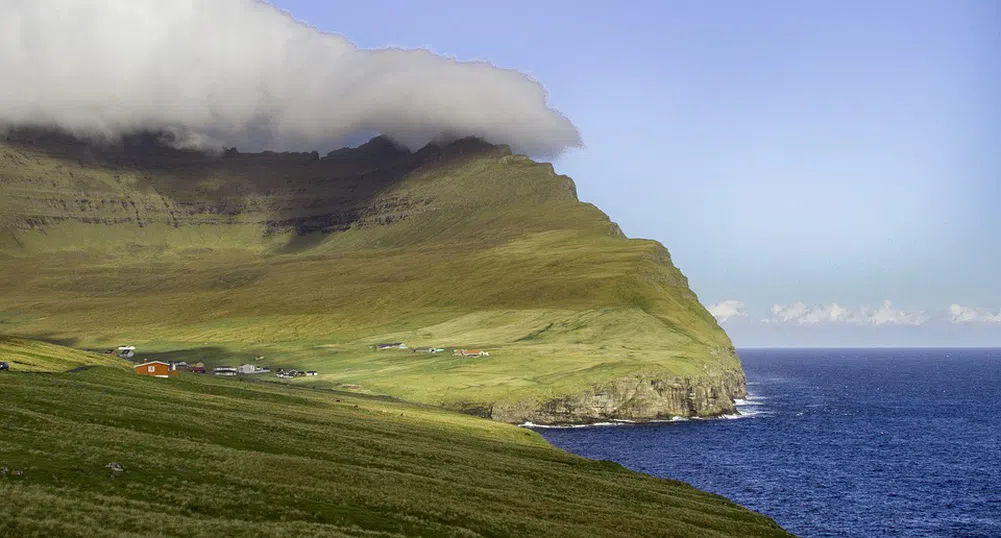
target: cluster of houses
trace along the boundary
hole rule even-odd
[[[200,362],[190,365],[185,362],[167,362],[154,360],[134,365],[135,374],[164,378],[183,372],[206,374],[207,370],[204,364]],[[241,375],[250,375],[268,373],[272,370],[267,367],[261,367],[251,364],[245,364],[238,367],[221,366],[212,369],[212,373],[217,376],[228,377],[235,377]],[[279,369],[276,373],[278,378],[289,378],[311,376],[318,376],[318,371],[300,371],[292,369]]]
[[[134,368],[137,375],[165,378],[184,372],[204,374],[208,373],[206,366],[201,362],[190,364],[183,361],[173,362],[154,360],[136,364]],[[253,364],[244,364],[238,367],[222,366],[213,368],[212,373],[217,376],[230,377],[268,373],[272,370],[267,367],[260,367]],[[282,368],[276,371],[277,378],[288,379],[299,377],[318,376],[318,371],[303,371]],[[452,356],[465,357],[490,357],[489,353],[485,350],[475,349],[453,348]],[[136,346],[121,346],[116,349],[107,351],[125,359],[134,359]],[[400,342],[375,344],[374,348],[379,351],[388,350],[406,350],[411,349],[404,343]],[[440,347],[418,347],[411,350],[415,353],[428,354],[438,354],[445,353],[447,349]]]
[[[271,372],[269,367],[261,367],[251,364],[245,364],[238,367],[229,367],[227,366],[217,367],[213,369],[214,375],[224,376],[251,375]]]
[[[490,357],[487,351],[475,349],[465,349],[455,348],[452,352],[453,356],[472,357]],[[377,351],[390,350],[405,350],[410,349],[405,343],[399,342],[393,343],[382,343],[374,345]],[[415,353],[435,354],[444,353],[447,349],[439,347],[418,347],[411,350]]]
[[[315,376],[319,375],[317,371],[301,371],[293,369],[279,369],[277,372],[277,377],[279,378],[288,379],[298,377]]]
[[[162,378],[166,378],[182,372],[187,372],[201,374],[208,374],[208,369],[202,361],[192,364],[182,361],[167,361],[154,360],[140,362],[134,365],[135,374]],[[223,366],[212,368],[212,374],[225,377],[235,377],[239,375],[249,375],[269,373],[271,371],[269,367],[262,367],[248,363],[237,367]],[[134,359],[136,347],[132,346],[121,346],[116,349],[108,350],[108,354],[113,353],[124,359]],[[283,369],[278,371],[278,377],[296,377],[300,375],[318,375],[315,371],[298,373],[294,370],[287,371]]]

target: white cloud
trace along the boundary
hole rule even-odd
[[[920,325],[931,319],[923,311],[917,312],[908,312],[894,309],[890,300],[885,300],[881,306],[871,313],[868,317],[868,322],[875,325]]]
[[[737,318],[743,318],[747,317],[745,309],[745,305],[742,301],[734,300],[725,300],[715,304],[707,306],[707,310],[721,323],[723,323],[730,319]]]
[[[789,323],[799,325],[841,324],[866,325],[920,325],[928,321],[929,317],[923,312],[910,312],[899,310],[894,308],[891,301],[885,300],[880,307],[873,309],[867,306],[855,308],[843,307],[836,303],[813,306],[808,306],[801,302],[784,305],[775,303],[771,308],[770,316],[762,321],[766,323]]]
[[[948,309],[951,322],[959,324],[976,323],[1001,323],[1001,311],[995,312],[985,308],[969,307],[963,306],[956,304],[952,304]]]
[[[453,137],[474,136],[537,156],[552,156],[581,143],[577,129],[567,118],[547,105],[547,92],[538,82],[518,72],[482,62],[461,62],[423,50],[381,49],[363,51],[341,35],[322,32],[259,0],[3,0],[0,5],[0,127],[58,127],[79,135],[108,139],[136,131],[171,131],[182,145],[204,144],[249,149],[299,150],[330,149],[359,134],[381,133],[414,150],[430,141]]]

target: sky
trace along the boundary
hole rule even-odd
[[[0,7],[0,125],[58,126],[81,135],[109,139],[134,130],[165,130],[177,146],[328,151],[366,134],[383,133],[411,148],[451,135],[475,135],[554,162],[557,170],[574,178],[581,199],[598,205],[631,237],[654,239],[666,245],[698,296],[740,347],[817,346],[1001,346],[1001,239],[1001,13],[996,0],[900,0],[823,2],[688,0],[623,2],[510,0],[501,4],[453,0],[337,2],[314,0],[272,0],[287,16],[255,0],[7,0]]]
[[[581,198],[599,206],[630,235],[664,242],[696,293],[740,347],[830,346],[1001,346],[1001,107],[1001,3],[988,0],[802,2],[634,1],[628,3],[515,0],[501,4],[438,0],[419,2],[377,0],[361,3],[278,0],[273,3],[318,29],[341,33],[362,48],[421,47],[462,60],[483,60],[527,73],[546,86],[550,103],[578,126],[584,145],[554,160],[558,171],[574,177]]]

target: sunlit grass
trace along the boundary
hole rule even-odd
[[[287,536],[787,536],[774,523],[720,498],[679,483],[629,472],[612,463],[588,461],[553,448],[532,431],[433,408],[343,393],[235,381],[191,374],[169,379],[144,378],[118,368],[103,366],[72,374],[10,372],[0,375],[0,467],[8,470],[0,480],[0,536],[237,536],[254,535]],[[126,470],[116,477],[107,466],[114,461]],[[70,357],[62,366],[78,364]]]

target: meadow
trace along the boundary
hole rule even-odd
[[[467,536],[772,537],[789,536],[769,519],[687,485],[629,471],[614,463],[583,459],[552,447],[531,430],[386,398],[185,374],[169,379],[142,378],[106,356],[17,339],[0,339],[0,357],[37,356],[0,375],[0,536],[125,536]]]

